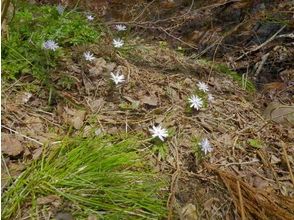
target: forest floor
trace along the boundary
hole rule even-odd
[[[56,63],[47,65],[45,77],[33,72],[41,61],[29,54],[39,54],[29,47],[13,46],[13,30],[24,35],[28,32],[36,42],[42,38],[45,32],[34,38],[25,27],[26,21],[38,16],[38,12],[30,18],[31,9],[17,9],[15,18],[24,23],[21,30],[9,23],[2,37],[4,43],[2,55],[2,134],[1,140],[2,146],[2,219],[173,219],[294,219],[294,154],[293,59],[294,55],[293,38],[293,4],[285,2],[272,4],[253,1],[246,3],[239,1],[196,1],[148,1],[138,1],[138,5],[127,1],[102,2],[85,4],[78,8],[81,15],[86,11],[94,16],[94,20],[89,22],[89,28],[73,37],[71,30],[69,39],[60,37],[61,54],[46,54],[53,60],[57,55]],[[154,125],[160,125],[168,130],[168,136],[164,142],[152,139],[150,128]],[[202,97],[205,106],[198,111],[189,108],[188,100],[194,93]],[[9,60],[9,53],[16,50],[33,65],[22,66]],[[117,71],[125,76],[125,81],[118,86],[111,84],[110,73]],[[213,150],[207,154],[202,153],[199,143],[207,137]],[[208,95],[197,88],[198,82],[205,82],[213,99],[208,99]],[[83,54],[86,50],[94,54],[95,59],[91,62],[84,60]],[[112,39],[124,39],[124,45],[120,48],[114,48]],[[116,23],[126,25],[127,30],[119,32],[115,28]],[[65,13],[75,13],[69,0]],[[56,13],[56,4],[45,9],[49,13]],[[89,41],[99,28],[99,40]],[[82,35],[90,43],[78,43]],[[48,26],[48,33],[55,29]]]

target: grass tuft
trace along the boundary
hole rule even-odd
[[[31,218],[37,218],[36,214],[41,207],[37,205],[37,198],[49,195],[56,195],[62,198],[63,202],[68,201],[77,208],[73,212],[74,216],[79,218],[84,219],[90,214],[95,214],[97,217],[105,219],[148,219],[152,218],[157,219],[165,216],[166,211],[164,199],[160,195],[160,190],[164,185],[163,181],[158,178],[154,173],[146,167],[136,150],[138,141],[134,138],[127,138],[123,140],[108,136],[103,136],[84,139],[80,137],[63,141],[61,145],[53,150],[51,148],[49,155],[44,155],[42,159],[33,164],[26,169],[3,194],[2,199],[2,219],[16,219],[16,214],[22,211],[24,206],[30,209],[29,213]]]

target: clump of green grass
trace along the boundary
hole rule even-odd
[[[205,60],[201,59],[202,60],[197,60],[198,64],[202,65],[207,67],[207,66],[211,67],[218,72],[229,76],[239,84],[243,88],[249,92],[255,92],[256,89],[255,88],[254,84],[248,79],[246,79],[241,76],[236,72],[232,70],[224,64],[214,63],[213,63],[210,61]]]
[[[75,217],[85,219],[90,214],[95,214],[98,218],[109,219],[158,219],[165,216],[165,203],[160,191],[164,184],[154,173],[146,167],[136,150],[138,146],[138,140],[134,138],[125,138],[122,140],[118,138],[107,136],[103,136],[84,139],[80,137],[63,141],[61,145],[54,150],[48,155],[43,154],[43,158],[26,169],[2,195],[2,219],[16,219],[16,213],[20,213],[24,205],[31,210],[31,218],[37,218],[36,214],[41,207],[37,206],[36,199],[47,195],[56,195],[60,197],[65,201],[71,202],[77,209],[72,211]]]
[[[12,20],[8,25],[8,30],[2,39],[2,69],[4,78],[13,79],[17,78],[22,74],[30,74],[40,80],[45,80],[48,76],[51,70],[56,67],[60,58],[66,56],[66,52],[63,48],[90,43],[97,41],[101,35],[101,28],[93,22],[87,21],[85,14],[76,11],[64,12],[61,16],[57,11],[56,6],[30,4],[24,1],[18,1],[16,7],[16,12]],[[57,51],[51,52],[46,51],[42,48],[43,43],[48,40],[54,40],[61,47]]]

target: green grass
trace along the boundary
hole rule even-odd
[[[2,219],[17,219],[16,214],[25,209],[30,213],[30,219],[37,219],[38,210],[47,208],[36,205],[37,198],[49,195],[56,195],[61,197],[63,201],[69,201],[76,209],[71,211],[77,219],[85,219],[90,214],[94,214],[100,219],[159,219],[165,216],[166,212],[164,199],[160,190],[165,184],[163,180],[158,178],[146,165],[136,150],[139,142],[136,138],[128,138],[120,139],[115,137],[105,136],[84,139],[80,137],[72,139],[64,140],[61,145],[50,151],[50,155],[44,154],[41,159],[28,167],[11,185],[2,195]]]

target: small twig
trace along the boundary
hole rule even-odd
[[[288,155],[286,149],[285,144],[283,141],[281,144],[283,151],[284,156],[286,161],[290,176],[293,186],[294,188],[294,178],[290,163],[288,157]]]
[[[245,56],[246,56],[251,53],[257,51],[269,43],[274,40],[277,36],[286,26],[285,24],[284,26],[279,29],[275,34],[270,37],[270,38],[260,45],[245,53],[236,59],[235,61],[237,61],[241,59]]]
[[[17,131],[10,128],[4,125],[1,125],[1,127],[6,129],[10,131],[23,137],[40,145],[43,146],[44,144],[32,138],[22,134],[19,132],[17,132]]]
[[[144,8],[140,14],[135,18],[134,18],[132,22],[135,22],[136,21],[143,15],[150,5],[152,5],[155,1],[156,0],[152,0],[151,2],[146,5],[146,7],[144,7]]]
[[[294,33],[289,33],[291,34],[285,34],[279,35],[275,38],[289,38],[294,39]]]
[[[262,56],[262,59],[258,67],[254,76],[256,78],[257,78],[262,69],[270,54],[271,53],[266,53],[266,54]]]

